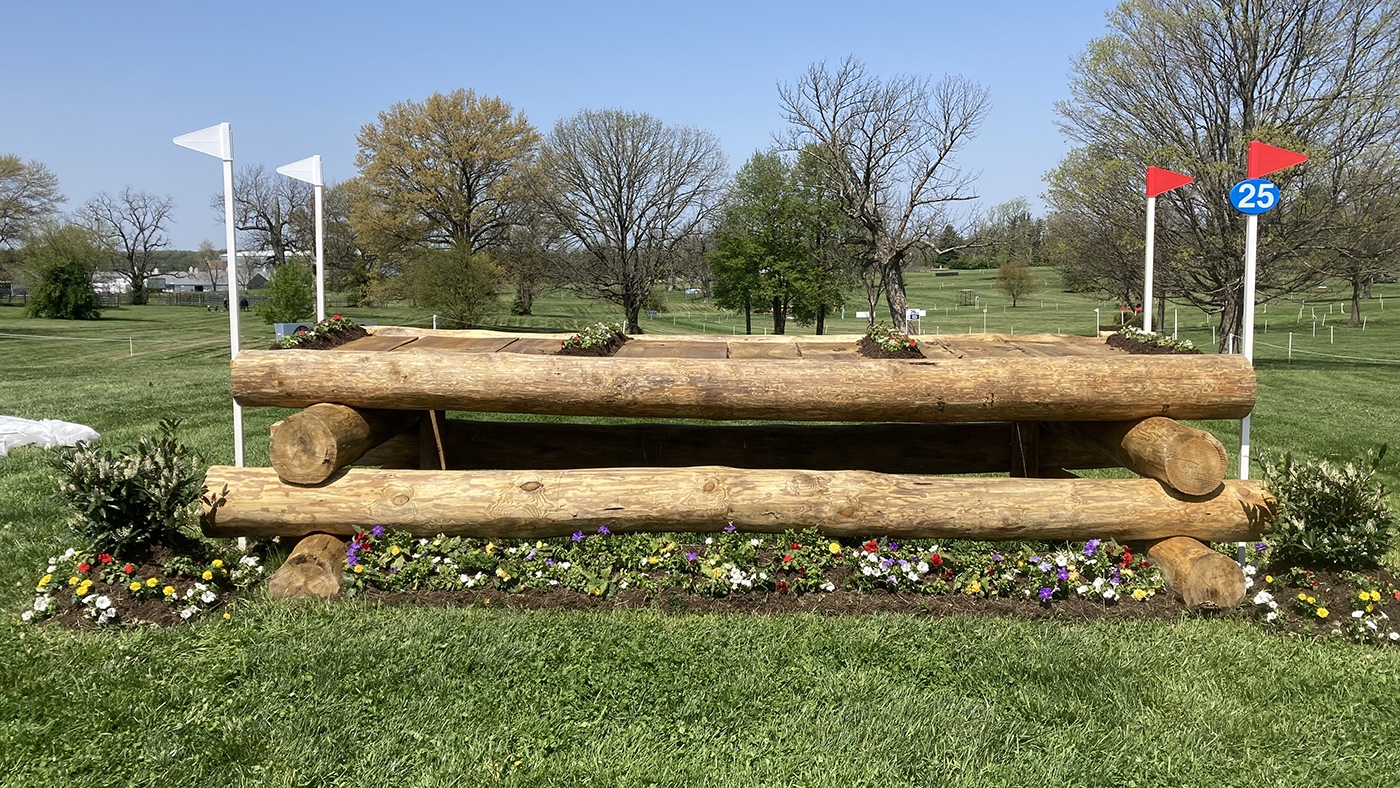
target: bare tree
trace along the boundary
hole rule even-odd
[[[688,127],[666,125],[653,116],[619,110],[585,110],[571,118],[559,121],[541,148],[536,194],[541,204],[584,252],[568,271],[570,284],[585,294],[621,305],[625,313],[628,332],[640,332],[639,315],[667,261],[682,243],[697,233],[716,202],[726,166],[718,141],[711,133]]]
[[[146,280],[151,274],[154,266],[152,252],[170,245],[166,233],[174,205],[169,197],[159,197],[148,192],[135,192],[128,186],[116,197],[101,191],[85,204],[79,215],[111,244],[117,256],[112,269],[128,278],[133,304],[146,304],[148,300]]]
[[[957,168],[954,155],[978,130],[990,106],[987,89],[960,76],[946,76],[932,85],[927,77],[901,76],[885,80],[868,74],[862,62],[848,56],[833,73],[824,63],[813,63],[798,82],[778,86],[783,114],[791,128],[776,141],[786,150],[800,151],[811,144],[825,154],[815,158],[827,169],[826,179],[835,191],[839,205],[859,229],[867,257],[861,273],[870,291],[875,285],[884,292],[894,326],[905,330],[907,306],[902,271],[912,249],[926,247],[941,255],[936,239],[947,219],[947,204],[976,198],[967,192],[974,176]]]
[[[200,265],[211,281],[211,290],[217,291],[220,276],[226,275],[227,263],[220,259],[220,255],[210,240],[206,239],[200,242],[198,250]]]
[[[286,261],[288,252],[306,254],[313,246],[315,237],[308,234],[312,231],[313,187],[305,182],[270,173],[261,164],[244,166],[234,180],[235,228],[243,234],[240,244],[245,249],[270,252],[274,264],[279,265]],[[221,190],[210,197],[210,208],[222,221],[224,212],[224,196]]]
[[[44,164],[32,160],[26,163],[14,155],[2,155],[0,159],[0,247],[7,247],[13,244],[38,223],[57,213],[59,205],[67,200],[59,191],[57,178]]]
[[[1400,124],[1400,8],[1390,0],[1278,0],[1271,3],[1233,0],[1128,0],[1109,13],[1109,34],[1090,43],[1071,71],[1070,100],[1057,106],[1061,129],[1072,141],[1130,164],[1123,172],[1140,196],[1141,173],[1150,164],[1191,173],[1197,183],[1159,197],[1157,241],[1163,285],[1204,309],[1221,312],[1221,346],[1241,330],[1245,217],[1231,207],[1225,196],[1245,172],[1248,142],[1253,138],[1309,153],[1310,163],[1273,175],[1284,194],[1279,206],[1261,223],[1257,295],[1262,302],[1313,285],[1322,273],[1328,247],[1347,222],[1338,211],[1349,188],[1333,164],[1365,159],[1373,149],[1394,149]],[[1051,202],[1055,213],[1068,209],[1086,217],[1068,189]]]

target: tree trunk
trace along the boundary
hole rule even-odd
[[[338,595],[341,588],[341,578],[347,557],[345,541],[321,532],[301,539],[289,557],[273,575],[268,584],[268,595],[275,599],[314,597],[325,599]]]
[[[533,288],[529,282],[521,281],[517,283],[517,299],[521,306],[521,315],[533,315]]]
[[[1258,481],[1230,481],[1213,498],[1186,500],[1168,493],[1155,480],[959,478],[906,476],[857,471],[737,470],[726,467],[583,469],[564,471],[398,471],[350,469],[334,483],[312,488],[284,484],[270,468],[210,467],[205,482],[211,490],[229,489],[227,497],[203,508],[202,529],[207,537],[292,535],[323,531],[349,535],[381,525],[406,529],[416,536],[450,535],[483,538],[540,538],[595,533],[603,525],[615,532],[718,532],[730,523],[740,532],[780,533],[813,529],[827,536],[999,540],[1082,540],[1095,537],[1146,541],[1184,535],[1211,541],[1253,541],[1267,532],[1277,504]]]
[[[1360,302],[1362,283],[1363,277],[1358,274],[1353,276],[1351,281],[1352,287],[1350,318],[1348,325],[1354,327],[1361,325],[1360,306]]]
[[[1222,307],[1219,325],[1219,334],[1217,338],[1217,350],[1221,353],[1227,353],[1232,352],[1233,345],[1232,338],[1239,334],[1242,321],[1239,309],[1240,303],[1233,291],[1226,299]]]
[[[231,363],[232,394],[242,406],[308,407],[325,401],[363,408],[533,413],[557,415],[804,421],[908,421],[922,422],[1127,420],[1159,415],[1181,419],[1236,419],[1249,413],[1256,399],[1254,369],[1240,356],[1203,355],[1060,357],[939,358],[936,363],[854,359],[832,364],[819,361],[664,358],[586,358],[508,353],[479,354],[292,350],[243,350]]]
[[[907,316],[907,299],[902,276],[902,269],[899,261],[890,261],[885,264],[885,294],[893,326],[898,332],[908,333]]]
[[[746,335],[752,335],[752,321],[751,298],[750,294],[746,294],[744,300],[744,312],[746,331]]]
[[[1166,300],[1165,291],[1158,294],[1157,303],[1157,314],[1154,323],[1156,333],[1160,334],[1164,333]]]
[[[826,313],[826,304],[820,304],[817,308],[815,334],[819,336],[824,334],[824,324]]]
[[[774,297],[772,301],[773,331],[775,335],[781,335],[785,333],[785,318],[786,316],[783,301],[780,297]]]
[[[633,294],[624,295],[625,327],[624,333],[631,334],[638,334],[642,333],[639,322],[640,313],[642,302]]]

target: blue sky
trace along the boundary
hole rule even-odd
[[[986,205],[1042,193],[1042,176],[1069,148],[1053,124],[1053,103],[1065,97],[1069,63],[1092,38],[1103,35],[1109,2],[804,3],[718,2],[688,5],[657,3],[301,3],[10,2],[5,12],[7,77],[0,85],[0,152],[44,162],[57,174],[71,210],[100,190],[119,191],[124,185],[171,196],[176,204],[171,236],[176,248],[194,248],[205,237],[222,247],[221,219],[207,208],[209,196],[221,187],[219,162],[171,144],[171,137],[223,121],[232,122],[237,164],[261,163],[271,168],[320,152],[332,182],[355,175],[356,131],[394,103],[463,87],[504,98],[542,130],[585,107],[614,107],[651,113],[668,122],[702,127],[718,135],[734,170],[781,129],[776,84],[797,78],[811,62],[857,55],[878,75],[960,73],[989,87],[993,106],[981,133],[962,155],[962,166],[982,172],[975,189]]]

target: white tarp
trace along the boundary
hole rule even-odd
[[[56,420],[46,419],[36,421],[16,417],[0,415],[0,457],[4,457],[12,447],[34,444],[46,449],[58,446],[74,446],[81,442],[93,442],[99,438],[99,434],[88,426]]]

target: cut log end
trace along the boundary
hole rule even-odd
[[[1200,432],[1175,445],[1173,454],[1164,463],[1168,484],[1188,495],[1207,495],[1219,487],[1227,471],[1228,461],[1226,451],[1218,439],[1208,433]]]
[[[339,469],[357,460],[366,452],[403,430],[417,415],[410,412],[362,409],[320,402],[274,425],[269,450],[271,464],[284,481],[297,484],[319,484],[327,480]]]
[[[1172,537],[1149,544],[1146,551],[1150,561],[1159,567],[1168,583],[1190,610],[1229,610],[1239,605],[1245,594],[1245,578],[1241,567],[1233,560],[1195,539],[1187,537]]]
[[[288,558],[269,580],[268,592],[272,598],[281,599],[314,597],[323,599],[335,597],[340,593],[346,553],[345,543],[336,537],[325,534],[314,534],[301,540]]]

